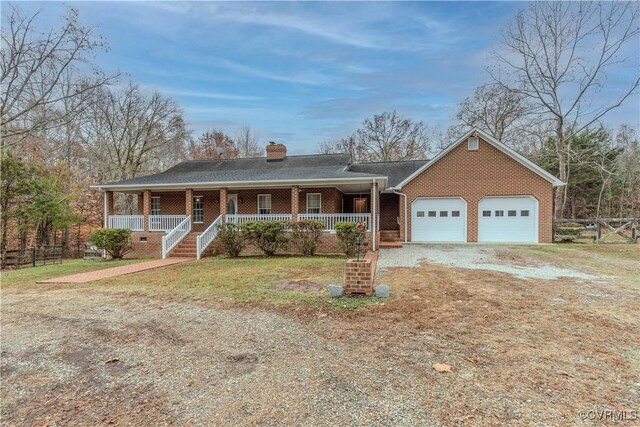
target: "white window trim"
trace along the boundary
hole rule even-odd
[[[309,196],[316,196],[316,194],[319,198],[319,208],[318,206],[319,211],[318,214],[322,213],[322,194],[320,193],[307,193],[306,196],[306,213],[309,214]]]
[[[161,215],[161,203],[160,201],[161,197],[159,196],[152,196],[151,199],[151,205],[150,214],[153,215]],[[158,200],[158,211],[157,213],[153,213],[153,200],[156,199]]]
[[[194,219],[193,223],[200,224],[204,223],[204,203],[203,196],[201,195],[194,195],[193,197],[192,204],[192,208],[193,212],[192,211],[192,216]],[[195,206],[193,206],[196,200],[196,198],[200,198],[200,202],[202,205],[202,221],[195,221]]]
[[[270,215],[272,211],[272,207],[271,194],[258,194],[257,197],[257,214],[261,214],[260,211],[261,210],[260,203],[260,198],[264,196],[266,196],[268,201],[268,205],[269,213]]]

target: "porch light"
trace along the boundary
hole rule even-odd
[[[243,203],[244,201],[245,200],[241,197],[238,198],[238,203]]]

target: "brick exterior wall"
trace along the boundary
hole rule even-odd
[[[299,213],[307,213],[307,194],[313,194],[317,193],[321,194],[321,213],[342,213],[342,198],[343,196],[341,191],[334,187],[322,187],[318,188],[303,188],[301,192],[299,192]]]
[[[347,260],[345,270],[345,282],[344,291],[346,295],[372,295],[374,292],[374,280],[378,254],[377,252],[368,251],[364,258],[360,260],[354,259]]]
[[[553,197],[553,188],[551,183],[480,138],[478,151],[468,151],[466,142],[461,143],[442,158],[403,187],[401,191],[407,195],[407,202],[409,211],[413,201],[420,197],[462,197],[467,203],[467,234],[469,242],[477,242],[478,234],[478,202],[486,196],[531,195],[537,199],[539,207],[539,243],[552,243]],[[401,197],[398,198],[401,234],[404,238],[404,203]],[[408,240],[411,241],[411,210],[408,216]]]
[[[400,216],[399,201],[400,196],[396,194],[385,194],[380,194],[380,230],[399,230],[400,226],[398,222],[398,217]]]

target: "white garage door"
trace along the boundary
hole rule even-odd
[[[530,196],[510,196],[508,197],[485,197],[478,203],[478,242],[499,242],[538,243],[538,208],[536,200]]]
[[[422,198],[414,201],[412,205],[412,241],[439,242],[466,242],[466,202],[460,198]]]

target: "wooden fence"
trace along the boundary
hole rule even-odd
[[[640,218],[601,218],[597,219],[559,219],[554,220],[554,242],[566,242],[580,240],[590,240],[597,243],[637,243],[638,239],[640,223]]]
[[[63,251],[62,246],[45,246],[37,248],[30,248],[22,250],[7,250],[1,260],[1,268],[15,268],[34,267],[43,265],[56,264],[62,263]]]

